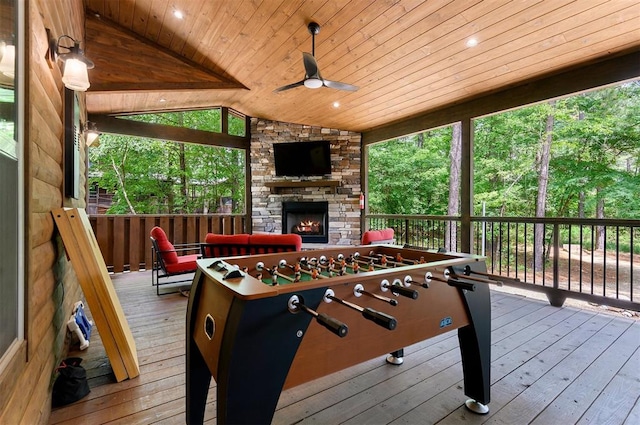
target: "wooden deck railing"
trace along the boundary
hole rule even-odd
[[[151,269],[152,260],[151,253],[150,231],[155,226],[161,226],[165,231],[170,241],[175,244],[203,242],[207,233],[226,234],[246,233],[246,215],[226,215],[210,214],[208,215],[91,215],[89,219],[108,269],[113,272],[136,271],[143,269]]]
[[[487,268],[490,273],[500,276],[505,284],[545,293],[553,305],[561,305],[569,297],[605,305],[640,311],[640,220],[552,218],[484,217],[473,216],[471,220],[473,240],[472,253],[487,256]],[[460,251],[461,223],[459,217],[408,215],[368,215],[368,228],[377,229],[394,227],[396,243],[430,249],[444,249],[450,251]],[[540,227],[543,233],[542,253],[535,252],[534,233],[536,227]],[[603,241],[600,249],[596,243],[599,239]]]

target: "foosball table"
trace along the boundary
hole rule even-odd
[[[198,260],[198,268],[191,289],[187,312],[186,423],[202,423],[211,377],[217,384],[217,424],[266,424],[271,422],[281,391],[385,354],[388,363],[399,365],[403,362],[403,347],[457,328],[463,366],[464,392],[470,398],[465,405],[476,413],[487,413],[490,399],[490,295],[488,284],[495,283],[487,273],[484,257],[463,254],[437,253],[385,245],[368,245],[318,250]]]

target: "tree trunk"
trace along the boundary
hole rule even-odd
[[[584,191],[580,191],[579,195],[578,212],[578,217],[580,218],[584,218],[585,216],[585,193]]]
[[[538,189],[536,205],[536,212],[535,216],[540,218],[545,217],[547,189],[548,185],[550,153],[553,136],[554,116],[552,111],[547,116],[545,132],[541,141],[541,145],[539,154],[538,169]],[[535,224],[534,245],[534,253],[535,271],[539,271],[543,269],[544,253],[544,224]],[[551,101],[550,104],[552,108],[555,106],[555,101]]]
[[[185,151],[185,147],[184,143],[179,143],[179,156],[180,178],[180,189],[182,198],[181,213],[188,213],[188,193],[187,189],[186,168]]]
[[[605,226],[596,226],[596,250],[605,250]],[[601,219],[605,218],[604,209],[604,200],[601,195],[599,187],[596,190],[598,200],[596,208],[596,218]]]
[[[451,216],[455,216],[459,214],[459,196],[461,171],[460,167],[461,161],[462,142],[461,135],[462,129],[460,121],[453,125],[450,152],[450,174],[449,193],[447,215]],[[448,221],[445,236],[445,249],[448,251],[457,251],[457,227],[455,221]]]
[[[136,214],[134,207],[130,201],[127,192],[123,175],[120,172],[113,159],[111,157],[112,167],[117,177],[125,200],[127,204],[131,214]],[[126,153],[125,158],[126,160]]]

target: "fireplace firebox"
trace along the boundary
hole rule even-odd
[[[324,201],[310,202],[304,202],[283,202],[282,207],[282,215],[283,233],[292,233],[299,234],[302,238],[302,243],[328,243],[329,218],[328,211],[328,202]]]

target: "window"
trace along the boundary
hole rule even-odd
[[[22,194],[20,161],[21,153],[19,139],[21,131],[18,103],[21,83],[17,85],[20,68],[16,61],[21,51],[17,35],[18,9],[18,2],[14,0],[0,2],[0,57],[0,232],[3,236],[3,242],[0,246],[0,324],[0,359],[16,341],[23,339],[22,277],[19,266],[21,247],[21,204]]]

